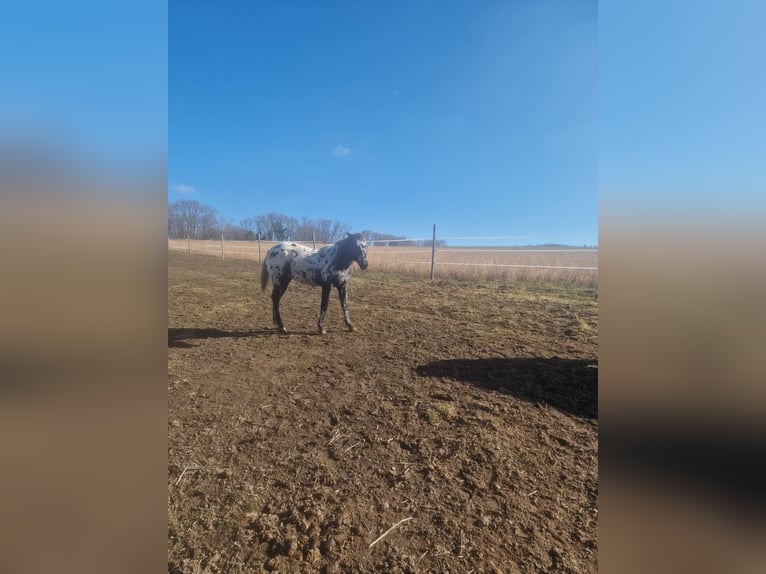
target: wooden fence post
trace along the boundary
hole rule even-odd
[[[191,254],[191,250],[190,239],[187,235],[188,252],[190,256]]]
[[[430,280],[433,281],[434,275],[435,256],[436,238],[436,224],[433,224],[432,252],[431,263],[430,276]]]
[[[224,237],[222,233],[221,238],[221,249],[222,259],[224,259]]]
[[[316,241],[315,232],[313,231],[312,230],[313,247],[315,250],[316,248]]]
[[[258,236],[258,259],[259,265],[261,262],[261,234],[259,231]]]

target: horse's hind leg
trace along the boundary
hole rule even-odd
[[[343,284],[338,286],[338,291],[340,302],[342,309],[345,323],[350,331],[355,331],[355,327],[350,320],[348,308],[347,293],[347,285]]]
[[[279,305],[281,297],[283,296],[287,288],[287,285],[280,285],[274,284],[271,296],[273,305],[273,322],[279,331],[286,334],[286,329],[283,324],[280,312]]]
[[[330,293],[332,288],[330,284],[323,284],[322,289],[320,313],[318,324],[319,332],[323,335],[327,333],[324,327],[324,320],[325,316],[328,306]]]

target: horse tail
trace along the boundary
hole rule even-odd
[[[269,276],[269,271],[265,259],[262,265],[261,276],[261,284],[262,290],[265,290],[268,282]]]

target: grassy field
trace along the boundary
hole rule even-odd
[[[435,262],[435,277],[443,279],[469,279],[483,280],[504,279],[576,285],[586,287],[596,287],[598,283],[598,251],[593,249],[547,249],[500,247],[441,247],[436,249]],[[414,276],[430,277],[431,247],[373,246],[368,251],[371,269]],[[222,252],[220,240],[169,240],[169,250],[188,251],[190,247],[193,254],[204,254],[221,257]],[[245,241],[225,241],[223,253],[225,258],[259,260],[258,242]],[[274,242],[261,242],[261,257],[273,246]]]

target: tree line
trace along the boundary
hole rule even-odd
[[[304,217],[300,219],[280,213],[270,213],[244,218],[237,224],[220,216],[215,208],[201,203],[195,200],[182,199],[168,204],[168,237],[172,239],[218,239],[223,235],[224,239],[233,240],[295,241],[304,242],[332,243],[344,237],[351,229],[350,224],[328,219],[309,219]],[[380,243],[397,240],[393,245],[417,245],[423,243],[418,241],[402,241],[405,237],[365,230],[363,232],[369,241]]]

